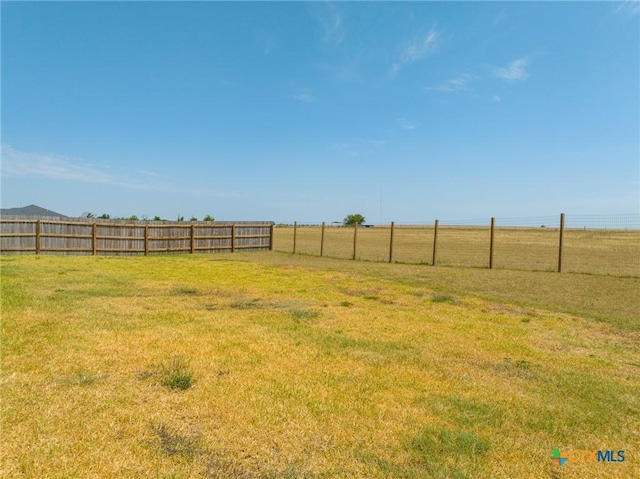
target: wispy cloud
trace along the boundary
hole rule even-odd
[[[408,130],[414,130],[416,127],[415,123],[408,119],[403,117],[404,118],[399,118],[396,120],[398,125],[403,129]]]
[[[436,50],[439,43],[440,35],[434,26],[428,33],[415,38],[403,45],[398,54],[396,60],[392,66],[392,73],[396,73],[406,66],[421,60],[431,54]]]
[[[333,4],[328,2],[324,2],[318,15],[317,18],[321,25],[323,30],[323,42],[328,45],[337,46],[341,44],[345,37],[346,32],[344,24],[344,13]]]
[[[154,172],[146,170],[123,171],[118,173],[111,172],[108,167],[94,165],[83,161],[66,157],[61,155],[23,152],[17,150],[8,145],[2,145],[1,150],[2,161],[1,166],[2,177],[39,177],[51,180],[61,180],[108,185],[131,189],[160,191],[174,193],[190,193],[203,196],[237,197],[243,195],[236,193],[229,193],[209,188],[202,188],[182,187]]]
[[[448,80],[442,83],[425,87],[424,89],[428,91],[455,92],[460,92],[467,91],[471,90],[470,83],[471,83],[478,78],[474,75],[468,74],[464,74],[457,77]]]
[[[304,89],[298,89],[291,97],[296,100],[306,103],[311,103],[315,102],[317,98],[312,90],[302,88]]]
[[[329,145],[328,150],[338,153],[344,154],[353,157],[358,156],[359,153],[356,147],[351,143],[345,142],[340,143],[336,143]]]
[[[357,61],[352,61],[348,63],[335,65],[324,63],[318,65],[318,68],[323,71],[328,73],[334,80],[341,82],[353,82],[360,79],[360,75],[357,70]]]
[[[7,145],[2,145],[2,176],[39,176],[56,180],[72,180],[91,183],[116,184],[120,183],[113,176],[90,164],[72,160],[58,155],[20,152]]]
[[[493,19],[492,23],[492,27],[495,28],[507,18],[507,13],[503,10],[501,10]]]
[[[527,67],[529,66],[529,61],[525,58],[521,58],[511,62],[507,67],[497,68],[493,71],[493,76],[504,80],[510,82],[527,79],[529,75],[527,71]]]
[[[640,1],[636,0],[626,0],[620,3],[619,3],[615,10],[615,13],[624,15],[635,16],[640,14]]]
[[[360,142],[364,144],[369,145],[376,147],[387,145],[390,142],[386,140],[375,140],[359,139]]]

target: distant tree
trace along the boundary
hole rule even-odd
[[[105,213],[104,213],[97,218],[104,219],[110,219],[110,215]]]
[[[177,221],[180,222],[184,221],[184,216],[182,216],[178,215]]]
[[[208,214],[203,218],[203,221],[208,222],[214,222],[215,220],[215,218]]]
[[[137,221],[140,219],[135,215],[133,215],[126,219],[133,221]]]
[[[344,218],[343,223],[346,226],[352,226],[356,224],[362,224],[365,222],[365,218],[363,215],[359,214],[351,214]]]
[[[155,217],[154,215],[153,221],[164,221],[161,217],[156,215]]]
[[[81,216],[81,217],[86,218],[94,218],[94,214],[91,212],[83,212]]]
[[[197,217],[193,216],[190,218],[190,220],[191,222],[198,221]]]

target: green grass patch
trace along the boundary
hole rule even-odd
[[[458,299],[452,295],[446,294],[436,294],[431,297],[431,302],[436,303],[447,303],[454,304],[458,302]]]
[[[176,295],[197,295],[198,293],[198,289],[194,287],[186,286],[180,286],[173,289],[172,293]]]
[[[474,477],[482,457],[488,453],[491,447],[491,443],[471,432],[452,430],[446,428],[440,429],[428,426],[418,432],[405,446],[417,464],[430,473],[430,477],[455,478],[469,478]]]
[[[301,309],[295,308],[297,309],[290,309],[287,314],[296,321],[303,321],[317,318],[321,315],[318,311],[307,309]]]

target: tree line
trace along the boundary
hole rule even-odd
[[[138,217],[137,215],[132,215],[128,217],[113,217],[106,213],[104,213],[98,216],[95,215],[91,212],[85,212],[80,216],[86,218],[109,219],[137,221],[141,220],[146,221],[171,221],[156,215],[152,218],[147,215],[142,215],[142,217]],[[215,218],[208,214],[201,221],[208,222],[214,222]],[[175,221],[181,222],[185,220],[184,216],[179,215]],[[193,216],[188,221],[199,221],[197,217]]]

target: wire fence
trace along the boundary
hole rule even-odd
[[[640,277],[640,215],[562,215],[555,216],[477,219],[453,221],[435,221],[431,224],[406,224],[339,226],[322,223],[279,225],[275,228],[273,250],[308,255],[381,262],[501,269],[568,272],[621,276]]]

